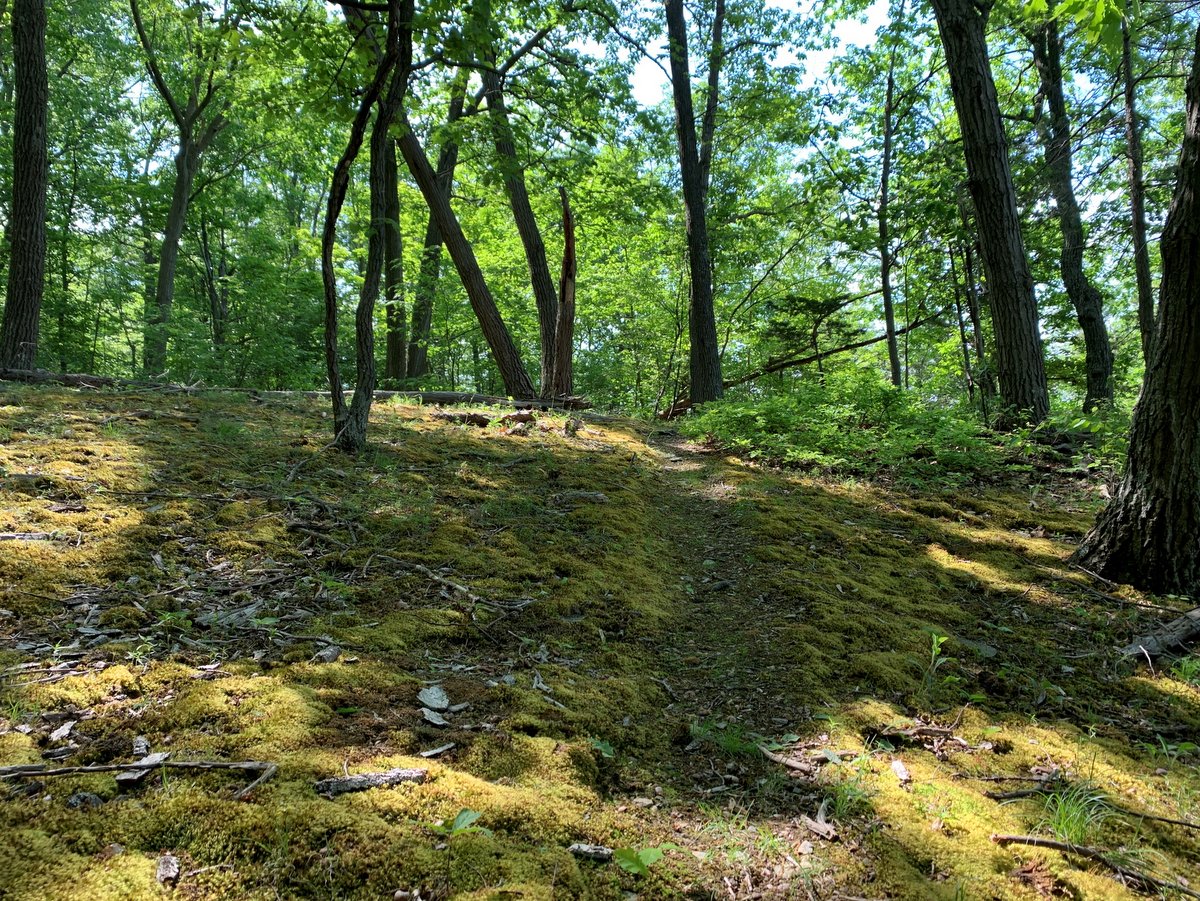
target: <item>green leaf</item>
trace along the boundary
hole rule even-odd
[[[458,814],[451,825],[451,832],[456,833],[464,830],[472,826],[482,815],[480,812],[468,809],[463,809]]]
[[[631,848],[622,848],[614,850],[613,858],[621,868],[637,876],[642,876],[648,874],[648,866],[642,859],[639,852]]]

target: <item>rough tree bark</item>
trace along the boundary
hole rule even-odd
[[[1126,469],[1117,493],[1080,546],[1076,557],[1083,565],[1106,578],[1160,593],[1200,596],[1200,365],[1200,215],[1200,29],[1196,30],[1191,71],[1187,87],[1187,117],[1175,191],[1161,239],[1162,269],[1158,314],[1152,350],[1134,414]]]
[[[1040,82],[1040,93],[1047,107],[1039,127],[1050,188],[1055,200],[1063,242],[1060,259],[1060,271],[1067,294],[1075,310],[1083,335],[1085,350],[1086,387],[1083,409],[1087,413],[1112,400],[1113,356],[1103,312],[1103,297],[1084,271],[1084,230],[1073,184],[1072,139],[1063,86],[1062,55],[1063,43],[1056,18],[1051,19],[1028,33]]]
[[[685,213],[690,281],[689,331],[690,337],[690,400],[696,404],[720,398],[723,393],[722,368],[715,316],[712,271],[706,213],[708,179],[711,168],[712,141],[722,50],[721,32],[724,15],[724,1],[717,0],[709,62],[709,88],[702,134],[706,140],[698,147],[695,124],[683,0],[665,0],[666,20],[670,49],[670,66]]]
[[[157,52],[142,22],[139,0],[129,0],[138,39],[145,54],[145,64],[153,84],[167,106],[179,132],[179,141],[174,163],[174,177],[171,202],[168,210],[159,257],[154,306],[146,322],[143,355],[144,374],[149,377],[165,371],[168,338],[167,327],[171,317],[180,243],[185,226],[194,182],[204,153],[227,124],[228,99],[216,99],[223,86],[214,68],[205,79],[198,74],[189,80],[188,96],[182,104],[166,82],[159,64]]]
[[[334,411],[334,445],[347,452],[357,452],[365,448],[369,415],[376,379],[374,352],[374,309],[382,274],[384,255],[384,231],[382,225],[387,206],[384,190],[388,128],[401,105],[411,67],[413,0],[389,0],[386,29],[386,49],[379,59],[373,80],[364,92],[345,150],[335,167],[330,186],[321,244],[322,277],[325,305],[325,354]],[[356,314],[356,378],[354,394],[349,405],[345,403],[338,352],[337,327],[338,299],[333,257],[337,222],[347,193],[351,168],[362,146],[372,109],[377,107],[371,139],[371,224],[368,241],[368,258]]]
[[[1144,361],[1150,362],[1155,322],[1155,310],[1150,258],[1147,234],[1141,131],[1136,108],[1136,77],[1133,70],[1132,43],[1128,21],[1122,20],[1122,75],[1123,79],[1131,219],[1131,224],[1138,302],[1138,318]]]
[[[995,360],[1001,394],[1007,408],[1002,417],[1004,424],[1025,420],[1039,423],[1050,411],[1034,285],[1021,232],[1005,134],[984,34],[991,4],[970,0],[932,0],[945,53],[955,105],[962,133],[965,159],[987,281],[995,338]]]
[[[45,216],[48,173],[47,131],[48,105],[48,81],[45,50],[46,14],[44,0],[14,0],[12,12],[13,53],[15,85],[11,222],[8,231],[11,253],[3,320],[0,330],[0,368],[32,369],[37,351],[40,315],[44,291],[46,250]]]
[[[454,263],[498,368],[507,393],[516,398],[533,398],[536,393],[511,335],[496,306],[473,251],[426,155],[402,107],[397,113],[403,129],[398,142],[400,151],[437,224],[444,244]]]

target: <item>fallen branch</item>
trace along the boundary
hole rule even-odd
[[[1136,657],[1147,656],[1151,658],[1159,657],[1176,647],[1183,645],[1200,635],[1200,606],[1185,613],[1149,635],[1138,638],[1120,650],[1123,656]]]
[[[254,789],[274,776],[279,768],[275,763],[260,761],[172,761],[164,759],[151,761],[147,760],[123,764],[104,764],[58,767],[50,767],[44,764],[37,764],[0,767],[0,779],[64,776],[106,772],[136,772],[155,769],[220,770],[238,770],[256,772],[260,774],[255,780],[234,795],[239,800],[245,797]]]
[[[327,798],[332,798],[343,794],[357,792],[379,787],[389,787],[403,783],[410,782],[419,784],[424,782],[427,775],[427,770],[417,769],[396,768],[388,771],[331,778],[318,781],[314,786],[317,793]]]
[[[1176,882],[1169,882],[1127,867],[1113,860],[1100,850],[1092,847],[1076,845],[1038,836],[1022,835],[992,834],[990,840],[1002,847],[1015,844],[1049,849],[1087,859],[1105,866],[1124,881],[1133,883],[1145,891],[1152,892],[1163,890],[1172,890],[1185,896],[1200,899],[1200,893]]]
[[[11,540],[36,541],[44,541],[53,540],[57,537],[55,533],[48,533],[42,532],[26,533],[0,532],[0,541]]]

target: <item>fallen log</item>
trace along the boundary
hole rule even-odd
[[[1138,657],[1147,656],[1154,659],[1200,636],[1200,606],[1185,613],[1154,632],[1136,639],[1130,644],[1120,650],[1123,656]]]
[[[332,798],[343,794],[368,790],[379,787],[389,787],[403,783],[410,782],[419,784],[424,782],[428,770],[420,769],[397,768],[383,772],[359,774],[342,777],[330,778],[318,781],[314,786],[317,793],[327,798]]]
[[[278,769],[276,764],[263,761],[173,761],[166,759],[165,755],[155,754],[136,762],[123,764],[103,764],[57,767],[41,764],[21,765],[0,767],[0,779],[37,778],[107,772],[135,773],[157,769],[218,770],[240,770],[260,773],[257,778],[234,795],[234,799],[243,799],[254,789],[274,776]]]
[[[332,395],[329,391],[269,390],[246,388],[212,387],[198,383],[191,385],[124,379],[113,377],[71,373],[55,373],[43,370],[0,369],[0,380],[38,384],[47,383],[82,388],[111,388],[160,391],[171,393],[225,392],[248,395],[253,398],[304,398],[327,399]],[[421,404],[442,405],[473,404],[543,410],[563,409],[570,410],[588,410],[592,405],[588,398],[574,395],[554,398],[513,398],[467,392],[376,390],[373,396],[375,400],[399,399]]]

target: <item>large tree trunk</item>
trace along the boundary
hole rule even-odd
[[[1040,423],[1050,410],[1034,286],[1022,237],[1005,135],[985,39],[986,13],[972,0],[933,0],[963,139],[964,152],[986,275],[995,336],[995,360],[1002,397],[1008,408],[1002,418],[1008,423],[1024,420]]]
[[[1163,267],[1158,318],[1151,355],[1134,415],[1126,470],[1117,493],[1077,551],[1077,558],[1087,567],[1105,577],[1154,592],[1200,596],[1200,365],[1200,161],[1200,28],[1196,34],[1192,67],[1187,89],[1187,120],[1175,191],[1161,241]]]
[[[706,214],[706,185],[711,149],[703,162],[697,145],[683,0],[666,0],[666,19],[670,48],[671,76],[684,202],[690,278],[689,332],[690,336],[690,400],[696,404],[720,398],[723,393],[722,371],[715,317],[712,270]],[[715,29],[714,51],[710,56],[710,109],[715,109],[715,75],[720,66],[720,37]],[[711,115],[705,115],[705,136],[711,136]],[[711,148],[711,137],[705,147]]]
[[[1073,185],[1072,140],[1063,87],[1062,58],[1062,41],[1056,19],[1051,19],[1030,34],[1034,60],[1039,76],[1042,95],[1047,105],[1047,117],[1040,129],[1047,174],[1056,205],[1063,242],[1060,260],[1060,271],[1067,294],[1076,311],[1085,344],[1086,389],[1083,412],[1090,412],[1113,398],[1112,378],[1113,356],[1103,313],[1103,300],[1099,291],[1088,278],[1084,269],[1084,229]]]
[[[446,248],[454,263],[500,373],[507,393],[515,398],[533,398],[536,393],[513,340],[496,306],[473,251],[426,155],[402,108],[398,113],[402,126],[402,135],[398,142],[401,153],[436,222]]]
[[[45,218],[48,174],[47,127],[48,82],[45,51],[46,14],[44,0],[15,0],[12,12],[13,49],[16,90],[14,109],[12,199],[9,233],[11,253],[3,320],[0,330],[0,368],[32,369],[37,351],[40,314],[44,291],[46,246]]]
[[[384,153],[382,187],[385,204],[383,228],[384,232],[384,266],[386,343],[384,374],[387,379],[402,380],[406,372],[407,316],[404,306],[403,275],[403,247],[400,219],[398,164],[394,142],[389,140]]]
[[[410,379],[420,378],[428,373],[428,347],[430,338],[434,303],[440,276],[442,249],[442,239],[436,216],[431,210],[427,223],[414,301],[407,366],[407,374]],[[436,183],[439,191],[449,204],[459,150],[458,141],[448,132],[439,151],[436,174]],[[462,68],[452,84],[447,123],[449,129],[462,117],[469,69]]]
[[[525,171],[517,158],[513,134],[504,99],[500,75],[492,68],[487,66],[481,72],[493,138],[513,216],[524,250],[538,314],[541,352],[540,383],[542,397],[550,396],[555,365],[555,335],[558,313],[557,291],[550,271],[543,239],[532,209],[525,180]]]
[[[1122,19],[1122,70],[1124,86],[1125,115],[1132,236],[1138,301],[1138,318],[1144,360],[1149,364],[1155,325],[1155,314],[1151,268],[1147,234],[1141,131],[1136,109],[1136,78],[1133,68],[1133,56],[1128,22]]]

